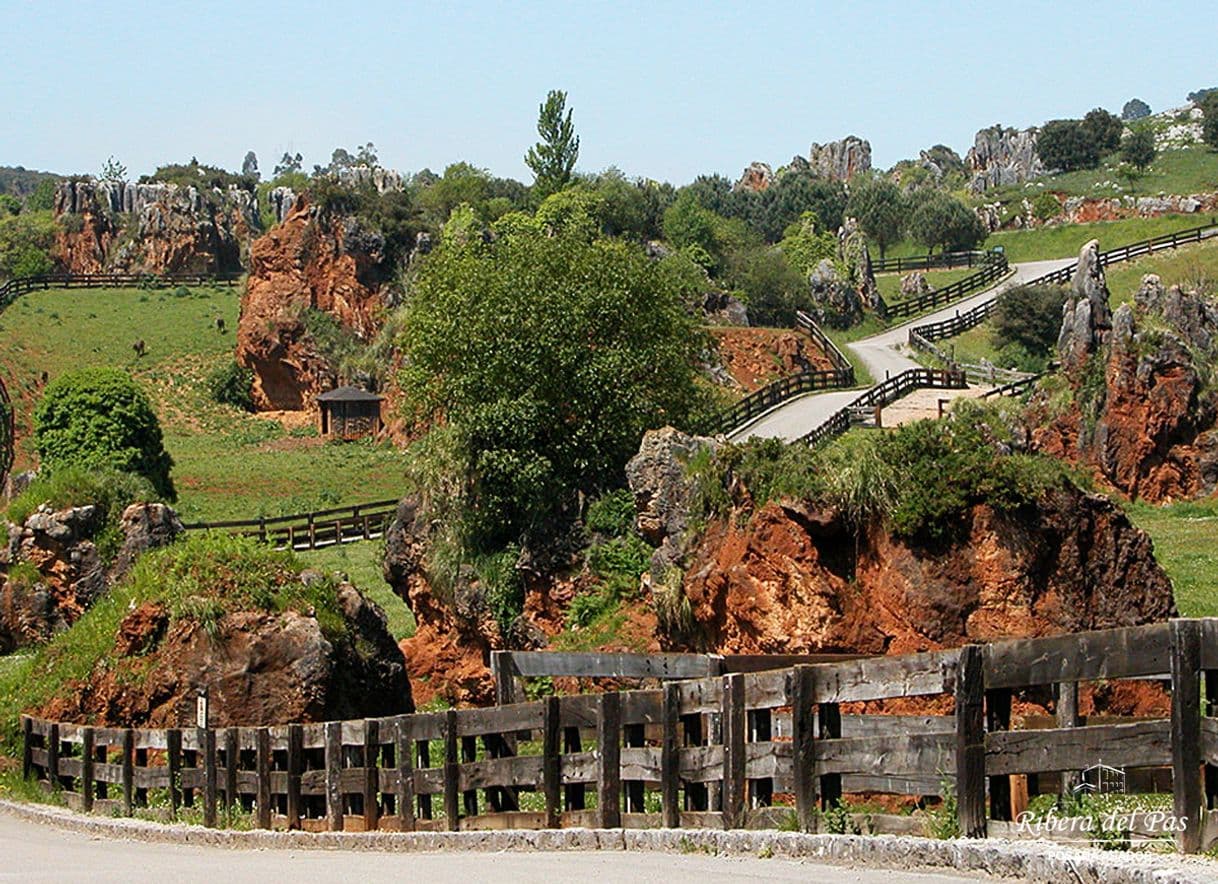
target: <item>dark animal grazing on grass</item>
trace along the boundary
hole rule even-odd
[[[146,352],[146,346],[143,339],[137,339],[132,346],[137,358],[142,358]]]
[[[226,330],[226,326],[225,321],[223,317],[216,317],[214,321],[215,326],[219,333],[223,334]]]

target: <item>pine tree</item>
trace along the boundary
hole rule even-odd
[[[542,140],[529,149],[524,160],[536,176],[534,186],[536,198],[540,200],[563,189],[571,181],[579,150],[579,137],[575,135],[572,120],[572,111],[565,109],[566,93],[560,90],[551,90],[546,99],[539,107],[538,132]]]

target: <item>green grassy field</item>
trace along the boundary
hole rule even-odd
[[[965,267],[925,272],[925,277],[928,283],[936,289],[942,288],[970,275],[977,272],[978,268]],[[888,303],[893,303],[904,299],[900,292],[901,278],[908,274],[896,273],[886,273],[876,275],[876,282],[881,294]]]
[[[327,572],[338,571],[346,574],[348,579],[381,607],[386,613],[390,633],[398,640],[414,635],[416,625],[415,619],[403,600],[395,594],[383,579],[381,566],[384,550],[384,541],[367,541],[309,551],[297,552],[298,557],[311,567]]]
[[[202,287],[176,294],[174,289],[53,290],[25,295],[0,315],[0,356],[17,409],[17,468],[34,464],[30,417],[40,395],[43,371],[52,379],[66,370],[89,365],[111,365],[129,370],[154,402],[174,464],[173,477],[179,493],[178,509],[186,521],[281,515],[402,494],[402,454],[390,445],[371,442],[335,443],[322,441],[311,426],[291,426],[214,403],[205,392],[207,375],[233,356],[240,288],[236,287]],[[147,354],[138,360],[131,346],[137,338],[146,342]],[[217,332],[215,318],[224,318],[228,333]]]
[[[1218,534],[1218,499],[1199,503],[1183,503],[1160,507],[1139,503],[1126,505],[1132,521],[1149,533],[1154,542],[1155,556],[1172,580],[1177,604],[1182,616],[1197,617],[1218,616],[1218,545],[1213,541]]]
[[[1203,146],[1162,151],[1143,176],[1130,187],[1115,174],[1121,161],[1119,155],[1107,156],[1097,169],[1083,170],[1044,177],[1029,183],[988,191],[982,196],[985,202],[1007,202],[1025,197],[1032,198],[1040,192],[1051,191],[1064,193],[1069,196],[1096,197],[1138,196],[1164,194],[1187,195],[1218,190],[1218,153]]]

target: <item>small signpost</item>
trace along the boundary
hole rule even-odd
[[[196,719],[197,727],[205,729],[208,727],[209,706],[208,699],[208,693],[205,688],[199,694],[197,698]]]

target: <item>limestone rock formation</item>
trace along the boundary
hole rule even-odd
[[[111,665],[97,667],[70,695],[49,702],[39,713],[58,720],[88,720],[100,725],[170,727],[194,724],[196,696],[207,689],[212,726],[263,725],[393,715],[414,710],[405,663],[388,630],[383,612],[348,583],[337,588],[339,612],[344,625],[342,635],[326,634],[315,616],[294,612],[245,611],[225,614],[209,630],[192,618],[173,622],[164,606],[150,602],[133,609],[121,623]],[[118,672],[137,666],[143,678],[121,678]],[[312,579],[309,571],[301,579]]]
[[[298,196],[292,188],[284,186],[277,186],[269,191],[267,195],[268,202],[277,223],[281,222],[290,214]]]
[[[105,566],[95,542],[103,518],[99,507],[90,505],[55,511],[45,504],[28,516],[22,525],[8,524],[8,546],[0,552],[0,651],[47,640],[76,621],[130,566],[143,551],[172,541],[183,529],[174,511],[163,504],[138,503],[127,507],[120,520],[124,540],[113,568]]]
[[[709,323],[715,325],[738,326],[746,327],[750,324],[746,306],[737,298],[724,291],[717,289],[708,288],[703,297],[702,312]]]
[[[965,160],[972,174],[969,187],[972,192],[979,193],[989,188],[1021,183],[1045,174],[1047,170],[1036,151],[1038,129],[1033,128],[1020,130],[995,125],[976,133],[974,145],[967,153]]]
[[[765,190],[772,184],[774,177],[773,171],[769,164],[762,162],[752,162],[744,171],[741,177],[734,186],[735,191],[743,191],[760,192]]]
[[[812,312],[818,324],[831,326],[835,328],[847,328],[861,321],[863,316],[863,301],[858,291],[840,276],[834,262],[824,258],[809,275],[809,290],[815,307]]]
[[[1112,324],[1112,315],[1108,302],[1109,296],[1103,268],[1099,260],[1099,242],[1093,239],[1082,247],[1072,282],[1072,295],[1063,306],[1063,318],[1057,346],[1062,365],[1068,371],[1079,371],[1104,342]]]
[[[684,587],[705,646],[723,653],[819,652],[903,653],[956,646],[971,641],[1131,625],[1162,620],[1176,614],[1170,582],[1153,558],[1151,540],[1112,503],[1099,496],[1061,491],[1031,513],[1009,516],[979,504],[964,518],[964,540],[945,549],[925,549],[902,540],[874,525],[855,532],[835,513],[815,510],[795,501],[767,504],[746,520],[735,516],[713,522],[693,552]]]
[[[653,560],[653,569],[662,573],[663,568],[680,557],[688,523],[688,509],[692,486],[686,474],[686,466],[693,457],[703,451],[713,451],[717,446],[713,439],[688,435],[671,427],[645,432],[638,452],[626,465],[626,478],[635,501],[636,529],[648,542],[657,547]]]
[[[354,218],[325,216],[300,196],[283,222],[255,241],[251,249],[250,272],[241,305],[237,339],[237,360],[254,372],[254,399],[259,409],[299,410],[315,407],[315,396],[338,383],[337,366],[331,365],[310,336],[306,323],[309,311],[322,311],[362,340],[370,340],[379,328],[389,273],[380,235],[366,230]]]
[[[900,278],[900,293],[903,300],[914,298],[932,292],[933,288],[927,281],[924,273],[920,271],[914,271]]]
[[[848,181],[856,175],[870,171],[871,167],[871,147],[868,141],[850,135],[840,140],[823,144],[813,143],[810,147],[807,166],[815,175],[835,181]]]
[[[255,194],[238,188],[204,190],[167,183],[132,184],[88,179],[63,181],[56,190],[54,208],[61,225],[56,248],[60,265],[70,273],[117,271],[150,273],[193,272],[205,273],[239,271],[251,237],[261,228]]]
[[[846,217],[838,235],[838,252],[840,261],[847,271],[846,284],[852,287],[865,307],[872,310],[882,310],[882,302],[872,266],[866,236],[855,218]]]

